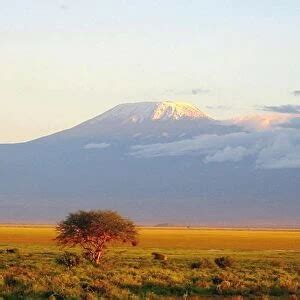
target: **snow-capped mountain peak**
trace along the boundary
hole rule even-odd
[[[167,102],[162,102],[157,104],[155,111],[154,111],[152,116],[152,120],[163,120],[168,119],[177,120],[185,118],[187,119],[191,119],[208,118],[204,113],[197,108],[197,107],[187,103],[176,102],[172,102],[166,101]]]
[[[118,105],[110,110],[99,116],[90,121],[94,122],[92,123],[106,120],[107,121],[113,121],[117,120],[123,122],[140,123],[144,121],[157,121],[164,120],[162,121],[173,120],[188,119],[192,120],[197,119],[209,119],[209,117],[196,107],[190,104],[186,103],[167,101],[162,102],[146,102],[130,103],[122,104]]]

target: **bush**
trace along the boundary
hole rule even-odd
[[[280,259],[275,260],[271,261],[271,265],[274,267],[282,268],[286,267],[286,265],[284,261]]]
[[[168,259],[166,255],[160,253],[154,252],[151,254],[153,255],[153,259],[158,260],[167,261],[167,259]]]
[[[13,275],[9,274],[4,277],[4,281],[5,285],[9,286],[10,287],[14,287],[20,284],[19,280],[16,279]]]
[[[12,248],[10,249],[6,249],[6,253],[9,254],[19,254],[19,250],[16,248]]]
[[[193,262],[191,265],[191,269],[209,268],[210,268],[214,265],[212,263],[209,259],[205,258],[200,259],[198,262]]]
[[[213,284],[218,285],[222,283],[224,281],[221,277],[217,276],[215,277],[213,277],[212,280]]]
[[[228,257],[220,257],[215,259],[215,264],[219,267],[223,269],[230,267],[233,265],[233,259],[227,256]]]
[[[56,259],[56,262],[61,265],[63,265],[69,268],[75,267],[79,265],[81,262],[81,258],[78,254],[70,252],[64,252],[61,256]]]
[[[16,291],[24,291],[26,288],[26,280],[24,280],[24,277],[15,275],[13,274],[8,274],[4,276],[4,284],[8,287],[12,288]]]
[[[191,265],[191,269],[200,269],[201,265],[201,263],[199,262],[193,262]]]

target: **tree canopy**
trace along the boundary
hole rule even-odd
[[[136,245],[137,241],[137,231],[134,224],[131,220],[122,217],[116,212],[107,210],[81,211],[69,214],[66,219],[60,222],[57,226],[58,235],[56,239],[59,244],[63,246],[79,246],[83,248],[87,257],[96,263],[99,263],[101,257],[106,246],[113,241],[126,243],[127,242]]]

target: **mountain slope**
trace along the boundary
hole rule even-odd
[[[53,135],[49,137],[42,138],[42,140],[53,141],[58,140],[63,141],[75,139],[92,143],[126,140],[131,143],[148,143],[172,141],[189,137],[204,133],[225,133],[237,131],[239,127],[235,126],[226,126],[221,122],[214,120],[202,112],[196,107],[190,104],[167,101],[162,102],[148,102],[121,104],[102,114],[94,118],[65,131]]]
[[[121,104],[117,106],[103,114],[97,117],[90,121],[90,123],[96,123],[104,120],[121,122],[122,124],[130,122],[134,123],[138,123],[148,121],[157,121],[178,120],[187,119],[191,120],[200,119],[209,119],[209,117],[207,116],[196,107],[190,104],[186,103],[175,102],[167,101],[162,102],[149,102],[131,103]]]
[[[70,211],[77,209],[100,208],[116,209],[142,223],[156,223],[165,222],[191,224],[239,225],[292,225],[298,223],[300,173],[298,168],[284,168],[272,169],[258,165],[266,151],[278,156],[274,160],[289,163],[296,157],[292,150],[298,149],[286,147],[297,140],[297,135],[288,131],[273,132],[251,133],[237,126],[223,123],[209,118],[197,108],[187,104],[168,102],[156,102],[121,105],[91,120],[65,131],[27,143],[11,145],[0,145],[0,170],[1,174],[0,205],[0,220],[5,221],[31,221],[47,222],[57,220]],[[285,140],[285,147],[275,148],[274,136],[280,140]]]

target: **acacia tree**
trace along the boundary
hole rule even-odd
[[[58,235],[55,240],[62,246],[79,246],[84,249],[85,255],[92,261],[98,264],[103,253],[108,244],[114,241],[119,242],[130,242],[134,247],[137,243],[137,231],[133,222],[120,216],[118,213],[107,210],[97,210],[93,211],[79,211],[74,213],[70,213],[65,220],[61,221],[57,226]]]

